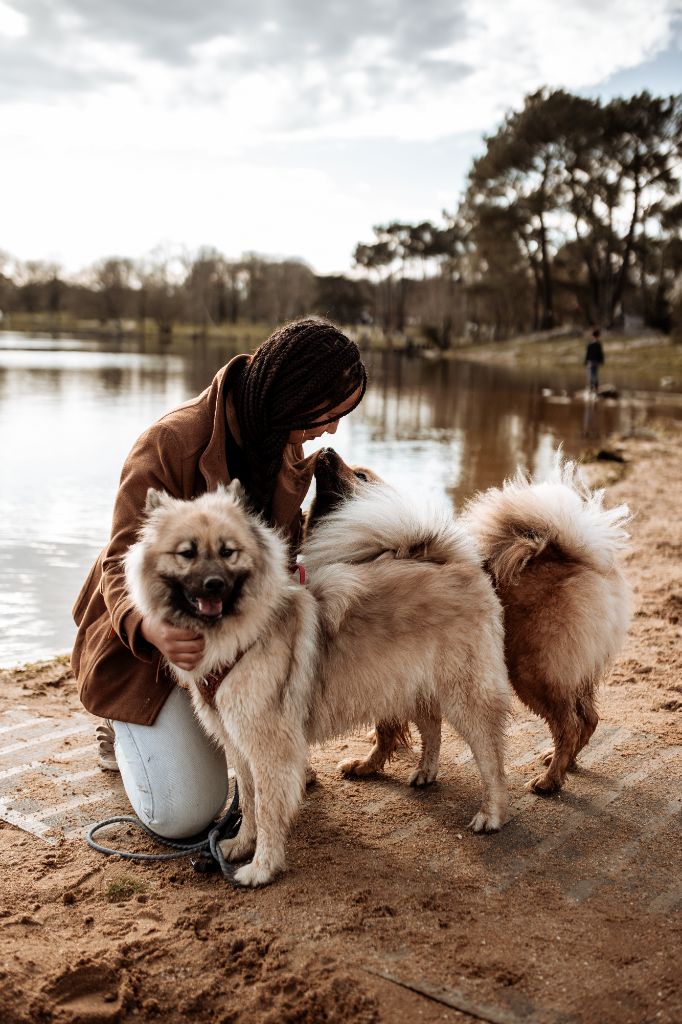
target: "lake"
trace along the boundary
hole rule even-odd
[[[135,438],[159,415],[202,390],[233,352],[200,345],[190,356],[138,350],[123,344],[34,337],[0,332],[0,633],[0,666],[9,666],[67,651],[75,634],[69,611],[88,569],[108,536],[112,506],[122,463]],[[499,484],[520,465],[541,477],[548,473],[557,444],[573,455],[615,430],[626,431],[642,426],[652,414],[681,415],[676,396],[624,392],[619,401],[587,402],[570,398],[583,384],[582,367],[547,375],[471,363],[373,352],[366,357],[370,381],[365,402],[340,424],[332,444],[347,461],[367,464],[395,485],[457,507],[478,489]],[[306,445],[306,452],[324,444],[324,440]]]

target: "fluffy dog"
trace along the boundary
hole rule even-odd
[[[238,836],[221,844],[226,859],[254,858],[235,873],[237,883],[254,886],[267,883],[284,868],[285,836],[302,797],[308,744],[328,740],[381,718],[412,719],[423,732],[425,754],[411,781],[422,785],[436,776],[440,736],[431,735],[432,722],[443,715],[471,745],[483,780],[483,801],[470,826],[476,831],[498,830],[507,816],[507,793],[504,772],[504,733],[511,695],[504,662],[501,607],[469,539],[447,514],[421,513],[390,489],[376,484],[326,518],[306,547],[309,584],[302,588],[287,569],[288,549],[281,537],[245,509],[238,484],[185,503],[151,490],[140,538],[126,555],[125,568],[131,598],[144,615],[159,617],[205,634],[205,654],[193,673],[174,668],[178,681],[190,689],[195,709],[206,730],[222,744],[239,780],[243,819]],[[421,550],[421,561],[384,559],[380,555],[398,545]]]
[[[535,793],[550,794],[560,788],[579,751],[586,745],[599,722],[595,704],[595,687],[622,646],[630,620],[630,589],[618,565],[618,557],[627,539],[628,508],[624,505],[608,510],[603,507],[603,491],[591,491],[579,483],[575,465],[558,461],[551,481],[534,484],[520,474],[500,488],[491,489],[471,501],[460,521],[474,537],[504,609],[505,652],[510,681],[520,699],[548,723],[555,747],[542,756],[547,768],[527,785]],[[316,498],[309,515],[308,530],[313,532],[319,519],[354,494],[363,481],[379,479],[367,469],[348,467],[332,449],[326,449],[318,461]],[[368,775],[381,769],[407,731],[407,722],[381,721],[376,725],[375,744],[367,758],[344,761],[339,767],[346,775]],[[395,550],[394,558],[420,558],[419,550]],[[438,733],[437,723],[432,723],[431,736]]]

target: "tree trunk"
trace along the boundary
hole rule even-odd
[[[610,320],[613,320],[617,306],[621,304],[627,280],[630,257],[633,250],[635,229],[639,218],[639,204],[641,188],[639,173],[638,162],[636,162],[634,184],[634,204],[633,213],[626,238],[626,242],[621,266],[613,292],[610,313]]]
[[[554,318],[553,299],[553,286],[550,263],[547,248],[546,230],[542,213],[540,219],[541,266],[542,284],[542,304],[543,308],[542,317],[542,329],[549,329],[553,327],[555,322]]]

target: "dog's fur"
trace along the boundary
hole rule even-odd
[[[421,513],[391,490],[374,484],[323,521],[306,548],[309,585],[301,587],[288,571],[286,542],[244,508],[238,487],[232,485],[185,503],[152,490],[139,540],[124,560],[130,596],[143,615],[159,617],[204,633],[206,650],[194,673],[174,668],[178,681],[190,688],[196,713],[209,733],[223,744],[239,780],[243,819],[238,837],[222,842],[223,854],[233,861],[255,856],[235,873],[241,885],[264,885],[283,869],[285,835],[302,797],[308,743],[323,742],[381,718],[411,719],[423,731],[425,754],[411,781],[419,786],[435,778],[440,737],[431,734],[442,713],[470,744],[483,779],[484,799],[470,826],[476,831],[497,830],[508,813],[503,751],[510,695],[504,662],[501,607],[470,541],[446,514]],[[233,660],[240,651],[245,652],[219,685],[213,708],[204,700],[198,681]],[[419,547],[424,557],[419,561],[375,558],[398,544]]]
[[[630,590],[617,561],[627,539],[625,528],[630,516],[626,505],[608,510],[603,507],[603,491],[591,491],[580,483],[575,465],[558,459],[550,482],[536,484],[519,474],[500,489],[491,489],[471,501],[460,521],[475,539],[504,608],[506,662],[510,680],[519,698],[548,723],[555,746],[543,756],[547,769],[527,784],[538,794],[549,794],[560,788],[579,751],[587,744],[598,722],[595,700],[596,685],[623,644],[630,617]],[[357,492],[359,472],[363,480],[379,480],[368,469],[347,467],[333,450],[327,449],[318,461],[316,498],[309,515],[308,530],[312,533],[320,518]],[[376,726],[374,746],[366,758],[343,761],[340,767],[345,775],[368,775],[380,770],[406,732],[406,722],[380,721]],[[393,558],[420,558],[419,551],[394,551]]]

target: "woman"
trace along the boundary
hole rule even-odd
[[[212,746],[194,717],[187,693],[175,684],[165,665],[166,660],[191,671],[201,657],[204,639],[186,630],[144,619],[132,606],[126,589],[121,557],[135,540],[149,486],[186,500],[240,478],[253,508],[290,536],[293,554],[300,539],[302,520],[301,505],[312,479],[315,457],[303,458],[303,441],[335,431],[339,419],[357,406],[365,393],[366,374],[356,345],[331,324],[313,318],[289,323],[273,333],[252,356],[238,355],[221,369],[205,392],[163,416],[138,439],[124,465],[114,509],[110,541],[94,565],[72,610],[78,629],[71,662],[85,709],[107,720],[97,731],[105,754],[104,767],[119,768],[128,798],[140,819],[162,836],[180,838],[195,834],[211,823],[227,796],[227,774],[223,754]]]

